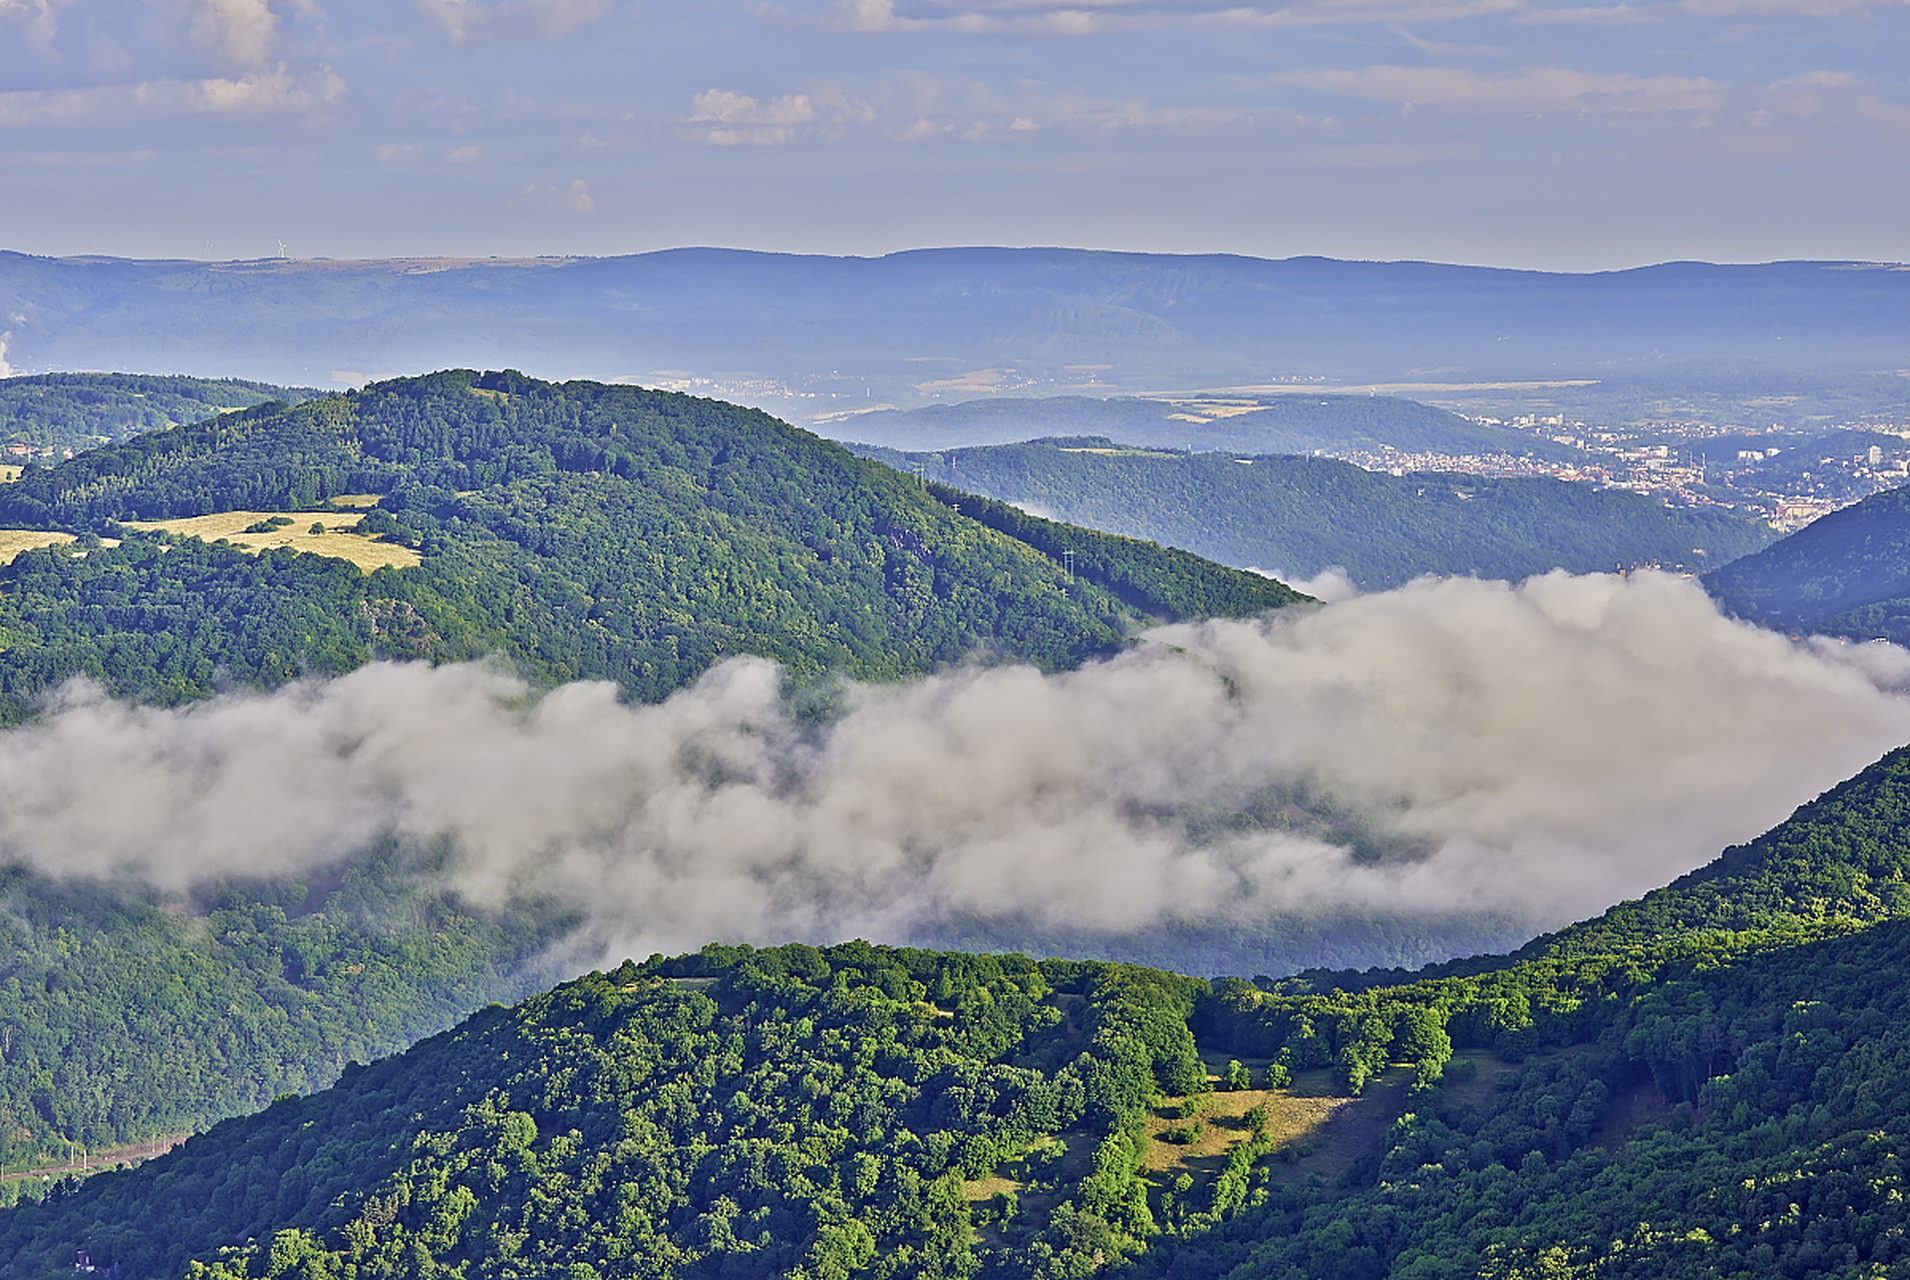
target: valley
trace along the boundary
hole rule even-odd
[[[1664,1275],[1825,1270],[1825,1259],[1890,1264],[1901,1235],[1903,1021],[1896,1016],[1910,944],[1901,907],[1863,887],[1901,884],[1910,757],[1898,752],[1697,875],[1468,974],[1312,994],[1277,994],[1236,979],[1211,984],[1134,967],[870,947],[716,947],[588,975],[511,1009],[495,1006],[400,1056],[348,1070],[333,1089],[216,1126],[169,1154],[0,1215],[0,1237],[20,1265],[57,1269],[79,1248],[144,1272],[214,1276],[415,1274],[420,1267],[510,1268],[826,1274],[881,1265],[890,1274],[1086,1274],[1122,1262],[1138,1274],[1274,1276],[1345,1269],[1522,1276],[1535,1266]],[[1291,1072],[1291,1084],[1228,1091],[1233,1065]]]
[[[7,885],[11,945],[0,1000],[0,1149],[26,1173],[0,1180],[0,1249],[18,1277],[69,1273],[76,1255],[135,1277],[500,1275],[1134,1277],[1822,1274],[1897,1258],[1900,1058],[1909,760],[1900,750],[1673,884],[1531,941],[1512,919],[1309,914],[1123,931],[984,915],[923,923],[965,937],[962,949],[725,942],[565,978],[601,945],[604,918],[524,878],[502,895],[471,876],[468,828],[369,824],[323,860],[254,859],[142,888],[153,861],[75,879],[19,865]],[[1517,577],[1623,559],[1695,569],[1685,543],[1733,566],[1709,583],[1730,603],[1765,563],[1823,565],[1821,523],[1781,543],[1764,523],[1540,481],[1367,473],[1324,458],[1173,451],[1083,437],[862,457],[751,411],[667,393],[454,370],[291,406],[273,402],[100,445],[0,488],[15,555],[0,572],[0,678],[17,732],[74,732],[64,680],[86,676],[131,717],[179,714],[172,750],[202,754],[184,727],[296,700],[312,716],[338,680],[500,661],[504,706],[557,708],[579,677],[605,681],[614,704],[682,717],[742,653],[779,662],[776,696],[818,752],[879,695],[1021,667],[1094,680],[1194,627],[1300,628],[1320,607],[1244,566],[1300,546],[1379,593],[1430,573]],[[1368,801],[1304,781],[1176,814],[1191,849],[1229,839],[1318,841],[1357,868],[1410,867],[1434,854]],[[999,932],[1070,948],[1219,956],[1202,977],[1151,965],[990,951]],[[696,738],[682,766],[733,798],[754,764]],[[336,721],[345,759],[379,738]],[[1294,962],[1341,953],[1351,968]]]

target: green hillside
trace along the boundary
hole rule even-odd
[[[308,1092],[328,1086],[349,1061],[390,1053],[444,1028],[491,999],[517,999],[559,975],[542,954],[572,923],[549,911],[481,912],[429,886],[429,867],[393,847],[380,847],[355,863],[308,881],[208,887],[195,905],[123,887],[56,879],[9,867],[0,879],[0,1172],[30,1170],[132,1143],[193,1131],[218,1118],[250,1112],[284,1092]]]
[[[71,373],[22,376],[0,379],[0,442],[27,447],[26,457],[12,456],[0,460],[15,462],[80,451],[271,401],[298,403],[320,393],[239,380],[113,373]]]
[[[953,512],[914,481],[751,409],[637,388],[451,371],[288,407],[271,404],[95,450],[0,488],[0,526],[103,534],[118,546],[81,543],[24,552],[0,573],[0,713],[17,720],[49,685],[85,673],[120,695],[173,703],[206,695],[220,678],[267,688],[301,676],[341,674],[378,656],[451,660],[499,654],[537,683],[609,678],[635,698],[659,699],[733,653],[773,657],[798,681],[828,671],[876,680],[916,673],[983,654],[1060,668],[1121,648],[1132,628],[1155,619],[1258,612],[1300,598],[1280,585],[1180,553],[1078,529],[1047,528],[1044,545],[1095,553],[1072,573],[1053,556]],[[378,504],[339,546],[371,536],[418,550],[423,563],[362,574],[344,559],[282,548],[258,553],[120,525],[235,511],[323,513],[351,494]]]
[[[1182,548],[1215,560],[1305,579],[1338,565],[1363,589],[1386,589],[1428,572],[1516,580],[1557,568],[1586,573],[1651,563],[1687,571],[1730,561],[1764,547],[1777,536],[1760,520],[1720,510],[1671,509],[1644,495],[1536,477],[1505,479],[1442,473],[1384,475],[1328,458],[1223,452],[1181,453],[1118,445],[1104,437],[1059,437],[1009,445],[914,453],[866,450],[872,456],[936,482],[1071,522]]]
[[[1124,966],[868,947],[716,948],[588,976],[510,1009],[492,1008],[399,1057],[348,1073],[335,1089],[218,1126],[171,1155],[0,1212],[0,1248],[23,1277],[67,1271],[78,1248],[130,1275],[259,1276],[897,1276],[1434,1277],[1890,1276],[1910,1265],[1910,920],[1901,915],[1902,868],[1910,856],[1910,748],[1893,754],[1699,874],[1506,958],[1363,990],[1263,990],[1236,978],[1210,983]]]
[[[1901,643],[1910,641],[1910,488],[1888,490],[1821,518],[1759,553],[1704,575],[1704,585],[1726,610],[1767,625],[1861,639],[1882,638]]]

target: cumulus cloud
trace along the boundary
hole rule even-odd
[[[0,0],[0,71],[13,87],[0,96],[0,124],[109,119],[154,113],[269,114],[306,112],[335,101],[347,85],[311,42],[288,39],[285,19],[320,16],[310,0],[181,0],[177,6],[76,6],[68,0]]]
[[[346,92],[346,82],[328,67],[304,76],[292,75],[282,65],[270,72],[249,73],[235,78],[211,78],[189,83],[164,83],[141,86],[137,99],[142,106],[181,106],[190,111],[220,114],[257,114],[302,113],[334,101]]]
[[[712,89],[693,96],[690,124],[707,126],[704,138],[713,145],[777,145],[794,141],[800,128],[816,119],[815,109],[807,93],[774,97],[766,103],[748,95],[732,91]]]
[[[220,65],[232,70],[253,71],[269,65],[278,41],[278,19],[265,0],[203,0],[191,26],[195,38],[212,51]]]
[[[0,852],[57,874],[136,875],[177,890],[218,877],[298,872],[336,862],[382,834],[449,843],[458,887],[486,902],[535,891],[580,909],[609,955],[691,947],[713,938],[910,937],[949,917],[1035,920],[1056,927],[1120,931],[1171,918],[1248,919],[1283,913],[1504,913],[1547,927],[1661,883],[1781,819],[1790,808],[1910,737],[1910,654],[1886,646],[1800,645],[1722,618],[1695,587],[1668,576],[1551,576],[1515,586],[1471,580],[1432,582],[1260,620],[1165,628],[1119,659],[1052,677],[1024,668],[965,669],[894,686],[846,688],[841,714],[823,729],[804,723],[779,696],[780,671],[764,660],[734,659],[660,706],[624,706],[606,684],[575,684],[539,697],[490,667],[375,666],[336,681],[176,710],[129,707],[73,685],[37,724],[0,735]],[[1362,842],[1304,820],[1307,806],[1361,815]]]

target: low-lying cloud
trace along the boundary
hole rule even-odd
[[[1172,919],[1250,919],[1293,913],[1512,914],[1540,928],[1589,914],[1701,864],[1910,737],[1910,653],[1887,646],[1801,645],[1723,618],[1694,585],[1649,572],[1631,577],[1546,575],[1523,584],[1439,580],[1259,620],[1165,627],[1119,658],[1058,676],[1019,667],[968,668],[893,686],[846,686],[839,713],[820,727],[791,711],[772,663],[737,658],[659,706],[623,706],[607,684],[575,684],[538,697],[496,668],[376,665],[335,681],[173,710],[127,706],[80,685],[67,688],[41,722],[0,736],[0,850],[54,874],[142,877],[173,890],[224,877],[303,872],[339,861],[383,834],[449,843],[456,886],[482,902],[547,893],[585,913],[590,935],[614,955],[692,947],[712,939],[867,936],[898,941],[949,917],[1019,919],[1065,928],[1121,931]],[[1298,805],[1356,814],[1374,839],[1359,852],[1287,817]]]

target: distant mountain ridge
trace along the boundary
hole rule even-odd
[[[1548,458],[1576,456],[1578,451],[1543,436],[1475,423],[1447,410],[1392,396],[1328,394],[1323,392],[1237,399],[1215,409],[1199,401],[1122,397],[995,398],[903,411],[873,412],[820,426],[821,433],[846,441],[908,451],[1011,444],[1051,436],[1107,436],[1123,444],[1202,452],[1304,454],[1322,450],[1362,449],[1373,453],[1510,454]]]
[[[905,407],[996,392],[1097,394],[1317,380],[1470,382],[1509,378],[1588,378],[1704,360],[1779,361],[1799,369],[1896,367],[1910,334],[1910,273],[1890,265],[1818,262],[1723,265],[1679,262],[1583,276],[1435,264],[1120,253],[1063,249],[945,248],[858,259],[693,248],[600,259],[191,262],[0,255],[0,310],[11,317],[8,361],[22,370],[141,367],[329,386],[452,366],[521,367],[551,378],[711,378],[738,384],[786,382],[797,396],[774,407],[799,419],[883,402]]]
[[[1644,495],[1537,477],[1502,479],[1438,472],[1376,473],[1325,457],[1164,452],[1128,447],[1106,438],[1076,436],[1005,445],[907,453],[856,446],[851,448],[944,485],[973,492],[1055,518],[1186,549],[1218,561],[1304,580],[1338,567],[1361,589],[1392,588],[1429,572],[1517,580],[1558,568],[1583,574],[1653,564],[1685,572],[1728,562],[1768,544],[1777,536],[1762,521],[1719,509],[1671,509]]]

